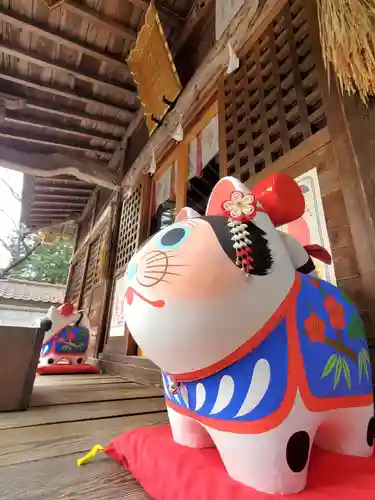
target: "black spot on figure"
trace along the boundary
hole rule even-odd
[[[374,417],[372,417],[369,422],[368,426],[367,435],[367,442],[369,446],[369,447],[373,447],[375,435],[375,421]]]
[[[293,472],[298,473],[302,472],[305,468],[308,462],[310,446],[310,439],[309,434],[305,431],[299,431],[292,435],[289,440],[287,445],[286,456],[287,462],[289,467]]]
[[[254,260],[252,263],[253,269],[249,272],[254,275],[265,276],[270,272],[273,262],[265,232],[253,223],[249,222],[247,225],[247,229],[251,242],[252,256]],[[206,216],[201,218],[209,223],[213,230],[221,247],[234,264],[236,261],[236,251],[233,246],[232,234],[228,225],[228,218],[221,216]]]
[[[267,239],[266,238],[266,233],[252,222],[247,223],[247,229],[250,234],[252,252],[251,254],[254,260],[252,263],[253,269],[250,273],[254,275],[263,276],[267,275],[270,271],[273,263],[273,261]]]

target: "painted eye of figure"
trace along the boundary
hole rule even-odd
[[[178,247],[185,241],[188,236],[189,232],[188,228],[184,226],[176,226],[166,232],[159,238],[158,243],[158,247],[163,250],[170,250],[174,249]]]

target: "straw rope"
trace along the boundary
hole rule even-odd
[[[319,23],[324,62],[327,69],[331,63],[336,74],[342,93],[345,89],[349,94],[358,94],[363,102],[367,103],[369,97],[375,94],[375,0],[317,0]]]

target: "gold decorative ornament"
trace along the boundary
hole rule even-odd
[[[145,22],[138,35],[134,49],[131,51],[127,61],[128,64],[138,89],[138,95],[143,108],[150,136],[162,120],[179,95],[182,89],[181,83],[168,46],[158,14],[152,1],[145,16]]]

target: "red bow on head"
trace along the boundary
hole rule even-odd
[[[64,303],[61,307],[60,305],[59,311],[62,316],[67,317],[73,314],[74,310],[74,307],[72,303],[66,302],[68,303]]]
[[[284,225],[299,219],[304,214],[305,208],[305,202],[304,197],[300,188],[294,179],[283,173],[277,173],[267,178],[252,189],[252,192],[257,199],[276,227]]]

